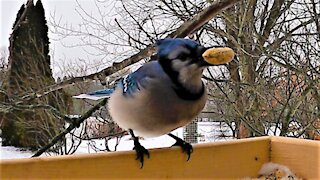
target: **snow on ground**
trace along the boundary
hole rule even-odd
[[[145,148],[149,149],[154,148],[169,147],[176,142],[175,141],[175,140],[166,135],[154,138],[140,139],[139,141]],[[93,146],[94,146],[100,149],[105,149],[105,140],[100,140],[88,141],[84,141],[80,144],[79,148],[75,154],[90,153],[94,153],[96,152],[93,148],[89,148]],[[125,135],[127,136],[122,137],[118,146],[116,150],[119,151],[125,151],[132,150],[133,148],[133,142],[130,135]],[[110,150],[114,151],[115,149],[114,148],[116,144],[116,139],[111,139],[113,140],[108,141],[108,145],[110,149]],[[182,129],[178,129],[174,131],[171,133],[179,137],[182,137],[183,133]]]
[[[35,153],[30,151],[24,150],[10,146],[1,146],[0,142],[0,159],[9,159],[28,158],[30,157]],[[140,142],[144,147],[149,149],[151,148],[170,147],[175,142],[173,139],[166,135],[155,138],[141,139]],[[97,152],[92,148],[93,144],[96,148],[105,149],[105,140],[101,140],[82,141],[78,149],[74,154],[95,153]],[[133,142],[130,137],[129,135],[122,137],[118,146],[117,147],[117,151],[125,151],[132,150],[133,148]],[[116,139],[113,139],[107,142],[111,150],[113,151],[116,143]],[[172,132],[172,133],[177,136],[182,137],[183,133],[182,129],[178,129]],[[0,141],[1,142],[1,138]]]
[[[30,157],[32,156],[32,152],[30,151],[25,151],[18,148],[17,148],[10,146],[5,146],[7,147],[0,146],[0,159],[14,159]]]
[[[233,138],[218,138],[222,131],[226,136],[231,135],[230,131],[227,127],[219,125],[221,123],[203,122],[198,122],[198,134],[199,132],[198,142],[201,143],[217,141],[223,141],[228,140]],[[22,150],[18,148],[7,146],[5,147],[1,146],[1,137],[0,140],[0,159],[6,159],[29,158],[35,153],[30,151]],[[154,148],[169,147],[176,142],[170,136],[165,135],[155,138],[140,139],[140,143],[146,148],[149,149]],[[82,141],[80,145],[75,154],[94,153],[98,152],[100,150],[105,150],[105,139],[97,139],[99,140]],[[127,136],[122,137],[117,147],[116,151],[127,151],[133,149],[133,142],[130,136],[126,135]],[[115,150],[114,148],[116,144],[116,139],[112,139],[108,141],[108,146],[112,152]],[[179,128],[171,133],[183,139],[183,129]]]

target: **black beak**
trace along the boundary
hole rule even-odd
[[[213,47],[207,47],[199,46],[197,49],[197,58],[198,56],[197,64],[201,67],[202,67],[212,66],[213,65],[205,61],[202,55],[205,51]]]

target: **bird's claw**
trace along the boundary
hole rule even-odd
[[[176,139],[176,143],[171,146],[180,146],[182,148],[183,152],[187,154],[188,158],[187,156],[187,161],[189,161],[191,156],[192,151],[193,153],[193,148],[191,144],[187,142],[180,139]]]
[[[144,158],[145,154],[149,159],[150,157],[149,151],[145,148],[137,141],[135,141],[134,144],[134,148],[133,148],[136,152],[136,160],[140,161],[141,167],[139,168],[143,168],[144,162]]]

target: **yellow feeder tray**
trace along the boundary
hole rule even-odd
[[[257,177],[259,171],[263,164],[270,162],[281,164],[286,166],[299,177],[306,179],[320,179],[320,142],[309,140],[279,137],[270,137],[262,137],[194,145],[194,151],[189,161],[186,161],[186,154],[182,153],[181,148],[177,147],[171,148],[154,149],[150,150],[150,159],[146,158],[144,166],[141,170],[140,165],[135,158],[135,151],[73,155],[50,157],[43,157],[0,161],[0,179],[61,179],[125,179],[129,178],[138,179],[163,179],[167,178],[182,179],[240,179],[252,177]]]

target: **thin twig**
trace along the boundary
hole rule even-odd
[[[107,103],[108,99],[103,99],[102,101],[97,104],[89,110],[83,115],[75,120],[74,123],[70,124],[67,129],[66,129],[62,132],[56,136],[48,143],[38,150],[32,157],[37,157],[44,153],[46,151],[50,148],[60,140],[67,134],[73,130],[74,129],[80,126],[80,124],[86,120],[88,118],[97,110],[101,107],[106,105],[105,104]]]

